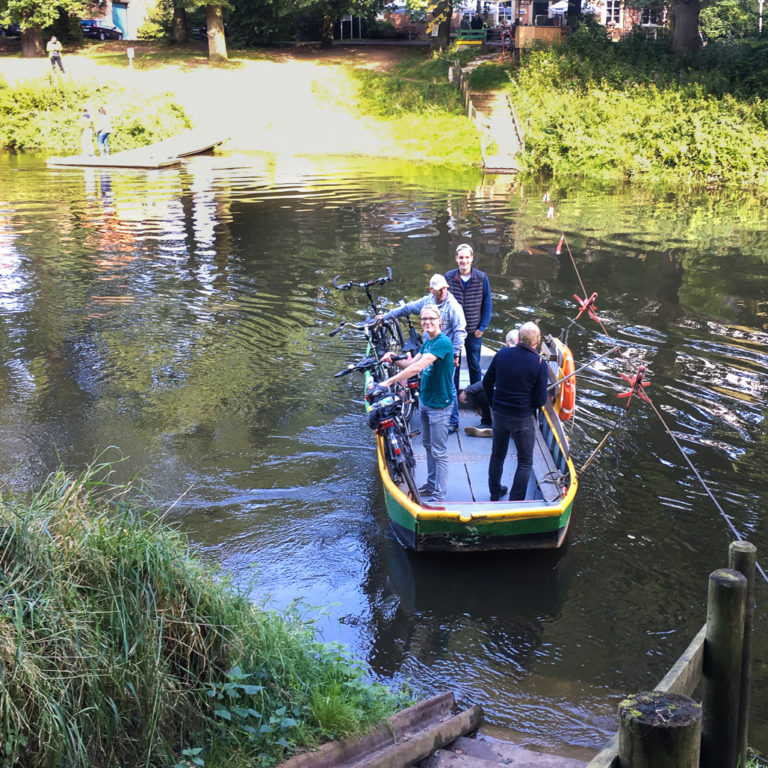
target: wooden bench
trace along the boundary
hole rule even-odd
[[[486,43],[487,29],[459,29],[456,33],[455,43],[457,46],[463,44],[478,45],[482,45]]]

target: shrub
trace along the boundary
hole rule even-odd
[[[711,44],[688,66],[666,54],[660,42],[633,36],[617,44],[606,42],[604,34],[587,26],[570,35],[565,45],[525,52],[520,67],[515,70],[509,87],[520,118],[527,124],[525,168],[528,172],[556,176],[574,175],[616,179],[654,177],[695,182],[765,184],[768,180],[768,140],[764,66],[768,70],[768,47],[761,41],[745,41],[745,45]]]
[[[191,126],[182,108],[168,95],[149,98],[107,83],[81,85],[67,80],[62,81],[54,78],[22,82],[14,86],[0,80],[0,145],[24,150],[41,149],[67,154],[80,152],[80,116],[83,106],[87,104],[94,110],[104,104],[112,117],[113,132],[110,136],[110,149],[116,151],[139,147],[170,136]]]
[[[146,19],[137,32],[138,39],[143,40],[171,40],[173,31],[173,17],[174,11],[173,0],[156,0],[155,4],[149,9]]]
[[[351,661],[338,645],[318,643],[309,624],[294,612],[283,615],[255,607],[222,576],[211,577],[211,567],[194,556],[179,533],[127,502],[131,489],[110,484],[110,465],[91,466],[78,478],[56,471],[32,499],[0,498],[0,575],[4,583],[0,610],[0,767],[50,765],[89,767],[123,765],[165,766],[214,763],[231,765],[234,757],[250,765],[271,766],[296,748],[357,731],[406,704],[406,699],[368,681],[363,668]]]
[[[406,36],[406,34],[399,32],[393,23],[385,21],[376,21],[368,26],[368,37],[374,39],[393,39]]]

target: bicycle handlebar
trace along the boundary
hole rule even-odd
[[[379,362],[378,358],[373,356],[364,358],[356,363],[351,363],[344,369],[335,374],[334,377],[341,377],[349,374],[353,371],[364,371],[373,369]]]
[[[391,267],[387,267],[387,277],[381,277],[365,282],[348,282],[339,286],[338,282],[340,275],[335,276],[333,280],[333,287],[338,290],[349,290],[353,287],[368,288],[374,285],[386,283],[392,281],[392,271]]]
[[[348,327],[358,331],[365,331],[372,326],[376,325],[379,321],[375,318],[366,318],[366,320],[361,323],[353,323],[342,321],[339,326],[329,333],[329,336],[333,337],[340,332],[343,328]]]

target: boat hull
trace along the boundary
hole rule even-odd
[[[394,535],[404,547],[419,552],[465,552],[559,548],[565,539],[570,521],[572,508],[578,485],[574,466],[568,454],[566,439],[554,410],[550,407],[541,413],[538,424],[537,448],[540,462],[547,471],[535,480],[538,498],[522,501],[498,501],[480,500],[487,483],[487,464],[475,468],[475,482],[472,500],[448,501],[443,505],[434,506],[414,501],[403,486],[394,483],[388,472],[381,439],[377,438],[379,474],[384,488],[386,508]],[[556,483],[541,479],[545,475],[558,474]],[[463,473],[464,469],[455,467],[455,471]]]

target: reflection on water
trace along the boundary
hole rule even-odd
[[[498,553],[490,557],[418,557],[401,550],[390,536],[357,381],[333,379],[333,373],[361,354],[359,339],[327,336],[340,320],[360,316],[362,297],[331,290],[333,275],[358,280],[394,271],[381,299],[387,304],[424,294],[430,274],[450,268],[456,243],[471,241],[494,290],[494,319],[487,338],[498,345],[511,325],[534,317],[552,332],[565,327],[577,362],[599,357],[618,340],[632,361],[648,365],[653,402],[738,529],[768,559],[768,537],[761,514],[764,495],[768,264],[761,245],[766,223],[764,200],[646,193],[635,190],[551,190],[557,216],[547,221],[540,190],[525,190],[471,173],[364,163],[329,166],[309,159],[241,156],[197,158],[179,168],[150,173],[107,170],[48,170],[35,158],[0,157],[0,307],[2,318],[0,449],[7,484],[30,488],[61,460],[77,469],[109,445],[123,475],[139,473],[156,502],[258,599],[280,607],[298,599],[322,609],[318,624],[328,638],[348,642],[384,680],[410,679],[425,694],[451,688],[464,702],[481,702],[491,724],[516,731],[530,745],[598,747],[613,728],[616,705],[624,694],[653,686],[703,623],[708,572],[725,564],[730,532],[650,408],[637,401],[622,418],[622,362],[605,358],[580,377],[571,449],[579,467],[613,425],[616,433],[582,477],[567,546],[561,553]],[[752,744],[768,752],[764,590],[758,589]],[[574,293],[598,291],[598,311],[612,339],[584,316],[574,325]],[[556,253],[561,230],[568,244]]]

